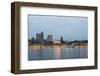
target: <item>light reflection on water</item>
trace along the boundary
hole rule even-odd
[[[83,58],[87,58],[88,56],[88,52],[87,48],[35,48],[29,47],[28,54],[28,60],[47,60],[60,59],[74,59]]]

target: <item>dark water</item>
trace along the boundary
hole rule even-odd
[[[36,49],[29,47],[28,54],[28,60],[47,60],[60,59],[74,59],[83,58],[87,58],[88,56],[88,52],[87,48],[38,48],[40,49],[34,48]]]

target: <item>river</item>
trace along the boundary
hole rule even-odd
[[[48,60],[61,59],[75,59],[84,58],[88,58],[88,49],[86,48],[35,48],[29,47],[28,50],[28,59],[29,61],[34,60]]]

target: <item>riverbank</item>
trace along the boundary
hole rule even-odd
[[[36,48],[87,48],[87,45],[73,45],[75,46],[67,45],[29,45],[29,47]]]

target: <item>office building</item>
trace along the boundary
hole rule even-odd
[[[48,35],[47,38],[48,41],[53,41],[53,36],[52,35]]]
[[[39,33],[36,33],[36,39],[38,42],[42,42],[44,40],[44,36],[43,32]]]

